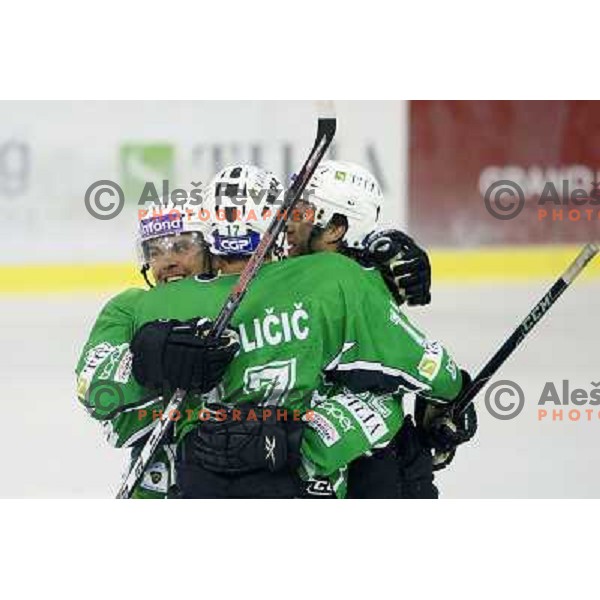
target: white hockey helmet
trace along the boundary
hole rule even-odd
[[[180,240],[185,233],[186,240],[198,246],[199,250],[204,248],[208,217],[203,205],[203,199],[196,188],[186,199],[174,202],[171,198],[161,199],[160,205],[154,204],[138,209],[136,225],[136,248],[139,265],[143,273],[150,267],[151,257],[151,248],[157,245],[158,240],[164,240],[164,249]]]
[[[374,176],[366,169],[354,163],[335,160],[326,160],[318,166],[306,189],[307,201],[315,207],[314,225],[325,228],[335,214],[343,215],[347,220],[348,229],[342,241],[350,248],[363,248],[364,238],[375,229],[384,199],[380,186]]]
[[[223,169],[215,175],[205,190],[204,207],[210,215],[206,237],[206,242],[212,254],[224,256],[248,256],[254,252],[271,222],[277,215],[283,202],[284,190],[282,185],[272,172],[251,164],[234,164]]]

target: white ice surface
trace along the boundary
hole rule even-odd
[[[111,497],[117,489],[126,451],[113,449],[103,439],[101,430],[77,404],[74,391],[74,365],[96,316],[108,296],[74,295],[55,295],[44,297],[0,296],[1,374],[3,417],[0,444],[3,463],[0,481],[0,497]],[[563,498],[600,497],[600,420],[597,406],[592,421],[569,422],[566,413],[563,422],[537,421],[538,401],[545,382],[554,381],[559,389],[563,379],[570,379],[572,388],[591,389],[591,381],[600,381],[597,341],[600,336],[600,282],[576,282],[494,379],[512,379],[522,386],[526,395],[526,406],[520,416],[507,422],[494,419],[480,403],[480,426],[476,441],[460,449],[454,464],[440,475],[438,481],[444,498]],[[409,314],[429,335],[442,341],[451,350],[458,362],[475,372],[544,292],[547,284],[535,283],[506,285],[436,285],[431,306],[424,309],[408,309]]]

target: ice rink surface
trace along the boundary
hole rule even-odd
[[[479,433],[474,441],[460,449],[453,465],[437,477],[443,498],[600,498],[600,406],[546,406],[550,415],[553,408],[563,408],[563,421],[538,420],[538,401],[546,382],[554,382],[560,393],[563,379],[569,379],[571,388],[592,389],[592,382],[600,382],[597,341],[600,336],[600,281],[576,281],[493,380],[513,379],[525,390],[526,404],[520,416],[506,422],[494,418],[484,409],[483,394],[479,397]],[[2,336],[3,431],[0,436],[3,460],[0,497],[91,498],[112,497],[116,491],[127,452],[107,446],[99,426],[90,419],[76,401],[74,369],[81,348],[100,309],[110,295],[80,295],[0,296],[0,329]],[[475,373],[547,289],[549,283],[435,285],[432,306],[405,311],[426,333],[444,343],[460,364]],[[567,412],[578,407],[582,416],[578,422],[568,420]],[[595,409],[589,422],[585,409]]]

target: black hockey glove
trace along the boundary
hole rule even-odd
[[[426,305],[431,302],[431,270],[429,258],[425,250],[418,246],[412,238],[398,230],[385,230],[374,232],[367,237],[364,243],[366,249],[364,258],[380,270],[397,303],[401,305],[406,301],[409,306]]]
[[[397,484],[398,488],[398,497],[406,499],[437,499],[440,495],[434,482],[433,469],[433,459],[431,449],[424,444],[410,415],[406,415],[399,431],[394,439],[394,443],[396,448],[398,476]]]
[[[133,355],[132,369],[135,379],[144,387],[162,389],[166,382],[172,391],[176,388],[204,393],[211,390],[221,381],[225,371],[239,349],[239,340],[236,332],[228,328],[219,339],[207,336],[213,324],[209,319],[201,318],[183,322],[176,320],[153,321],[142,326],[136,333],[131,343],[131,351]]]
[[[277,408],[246,403],[232,408],[224,405],[210,404],[211,418],[204,420],[186,436],[182,443],[182,461],[190,464],[194,464],[212,472],[230,475],[238,475],[264,470],[272,472],[280,471],[285,468],[294,469],[298,466],[300,459],[300,448],[304,427],[304,421],[281,421],[277,416]]]
[[[455,412],[455,403],[443,404],[436,404],[417,395],[415,406],[415,418],[423,443],[434,450],[433,470],[439,470],[449,465],[453,460],[457,447],[473,438],[477,430],[477,416],[474,404],[469,402],[464,413],[460,415]],[[462,371],[464,389],[469,385],[471,378],[466,372]]]
[[[433,461],[433,470],[435,471],[443,469],[451,463],[454,458],[457,447],[473,438],[477,430],[477,416],[474,404],[469,403],[464,413],[460,416],[453,413],[450,422],[442,418],[439,422],[433,421],[431,435],[435,443]]]

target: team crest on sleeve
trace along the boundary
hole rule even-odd
[[[428,341],[423,343],[424,353],[418,366],[418,371],[420,375],[429,381],[433,381],[441,368],[443,356],[443,347],[436,341]]]
[[[150,491],[162,493],[167,493],[168,487],[168,472],[167,465],[162,462],[157,462],[149,466],[144,473],[143,478],[140,484],[141,487]]]

